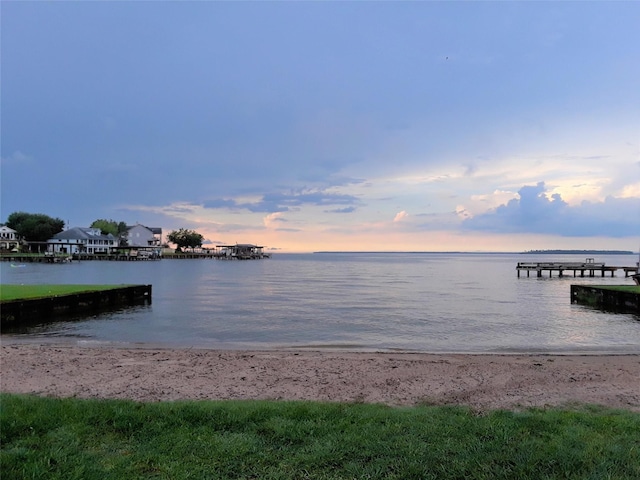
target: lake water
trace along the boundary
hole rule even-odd
[[[585,255],[390,253],[324,254],[276,254],[270,259],[255,261],[177,260],[130,262],[85,261],[68,264],[28,264],[23,268],[12,268],[8,262],[0,262],[1,283],[16,284],[60,283],[65,284],[153,284],[153,304],[133,307],[99,315],[36,325],[24,331],[2,334],[3,341],[50,341],[80,344],[154,344],[159,346],[236,349],[321,348],[356,350],[398,350],[432,352],[640,352],[640,315],[612,313],[570,303],[570,284],[633,284],[620,270],[615,277],[575,278],[571,275],[538,278],[515,274],[517,261],[585,261]],[[637,255],[596,256],[596,261],[618,266],[635,266]]]

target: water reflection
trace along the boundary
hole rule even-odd
[[[2,334],[11,335],[51,335],[60,336],[73,332],[79,322],[85,322],[109,320],[112,316],[123,315],[129,315],[137,312],[142,313],[150,311],[151,307],[149,302],[142,300],[138,305],[122,306],[109,306],[101,307],[99,312],[94,311],[78,312],[71,314],[58,314],[45,319],[24,319],[17,323],[6,323],[2,325]]]

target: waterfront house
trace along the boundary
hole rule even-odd
[[[16,231],[4,225],[0,226],[0,250],[5,251],[16,251],[19,249],[20,241],[19,237]]]
[[[127,226],[127,231],[126,236],[127,246],[134,247],[161,247],[162,229],[155,227],[147,227],[138,223],[135,226]]]
[[[113,248],[117,246],[117,238],[110,234],[102,234],[100,228],[91,228],[75,227],[56,234],[47,241],[47,253],[86,254],[107,254],[111,253]]]

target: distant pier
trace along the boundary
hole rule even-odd
[[[7,254],[0,254],[0,261],[10,261],[16,266],[23,266],[28,263],[69,263],[73,261],[131,261],[173,259],[207,259],[230,260],[247,260],[271,258],[271,254],[264,251],[265,247],[251,244],[236,244],[232,245],[218,245],[213,248],[204,248],[188,251],[183,251],[176,253],[160,253],[156,247],[113,247],[109,252],[89,253],[55,253],[48,252],[44,253],[26,254],[13,253]]]
[[[229,260],[250,260],[271,258],[271,254],[263,251],[264,247],[251,244],[237,244],[235,245],[219,245],[212,249],[203,249],[199,251],[164,254],[163,259],[206,259]]]
[[[602,278],[609,272],[612,278],[617,270],[623,270],[626,278],[638,272],[638,266],[609,266],[604,263],[598,263],[593,261],[593,259],[588,259],[584,262],[518,262],[516,269],[519,278],[521,271],[526,271],[528,278],[532,272],[535,272],[537,277],[542,277],[545,272],[548,272],[550,278],[556,271],[559,277],[563,277],[567,271],[573,273],[573,277],[586,277],[584,276],[595,277],[598,273]]]

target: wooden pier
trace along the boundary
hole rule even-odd
[[[634,274],[639,270],[637,266],[630,267],[620,266],[609,266],[604,263],[599,263],[587,260],[586,262],[518,262],[516,269],[519,278],[521,271],[526,271],[528,278],[531,272],[535,272],[537,277],[542,277],[544,272],[548,272],[550,278],[556,271],[560,277],[564,277],[564,272],[573,272],[573,277],[586,277],[584,276],[595,277],[598,273],[602,278],[609,272],[612,278],[617,270],[623,270],[626,278]]]

